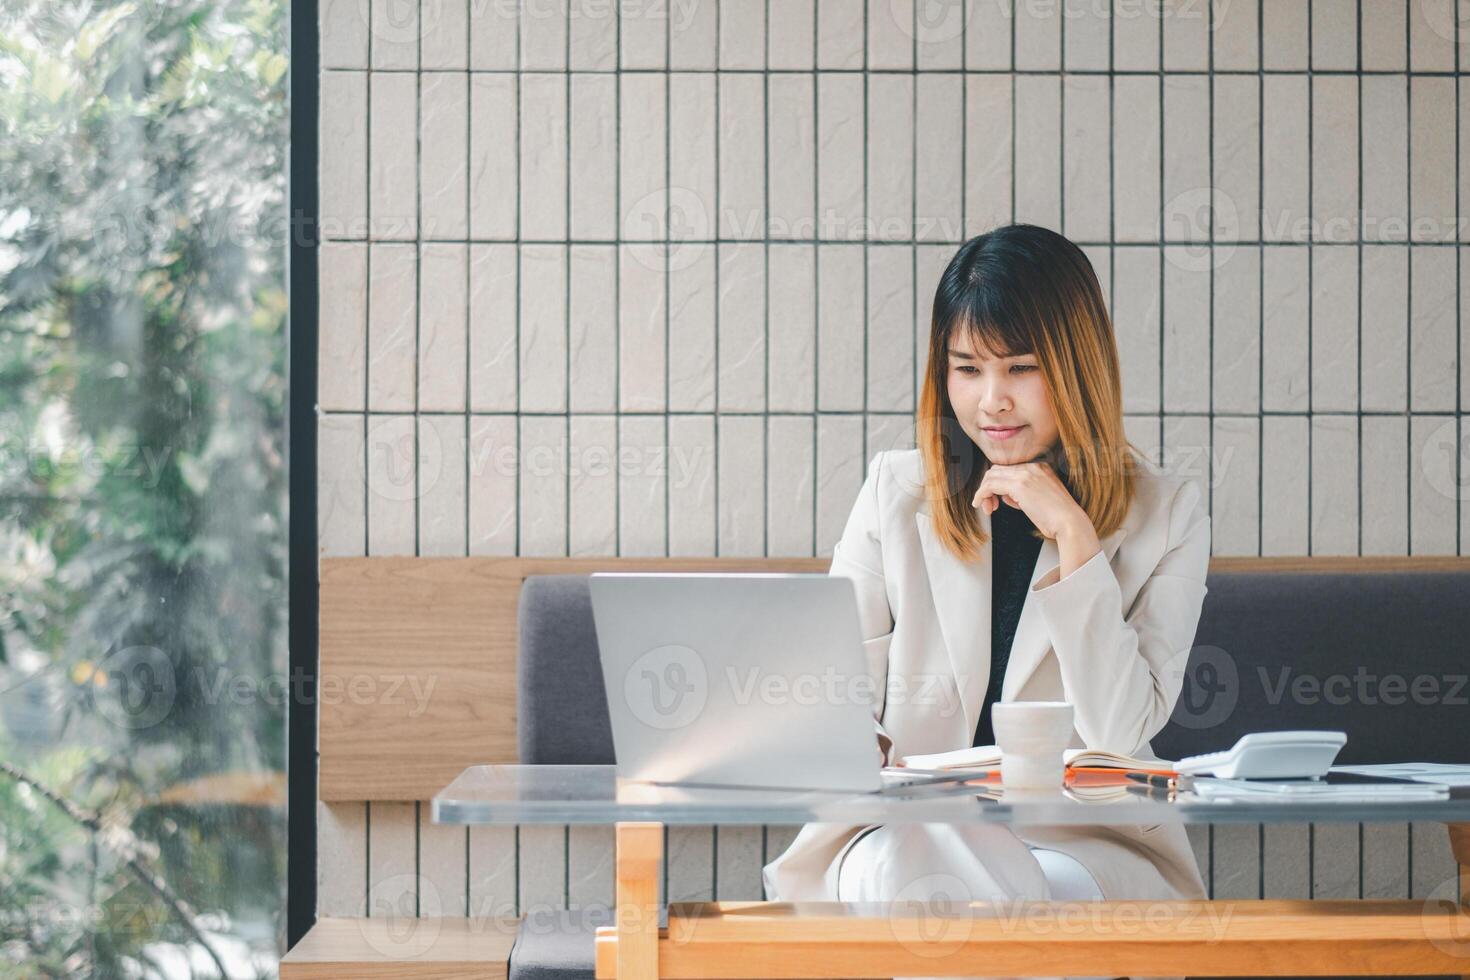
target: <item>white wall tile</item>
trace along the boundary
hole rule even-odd
[[[893,0],[893,2],[869,3],[867,13],[867,68],[874,70],[906,70],[914,68],[914,36],[915,0]]]
[[[1114,250],[1114,276],[1115,286],[1113,314],[1120,358],[1125,412],[1146,412],[1159,410],[1161,403],[1161,357],[1160,304],[1162,292],[1160,249],[1152,247],[1120,247]]]
[[[1406,33],[1407,29],[1406,14],[1408,5],[1399,0],[1361,0],[1362,48],[1362,69],[1369,71],[1403,71],[1406,66]]]
[[[423,411],[464,412],[466,404],[467,373],[469,253],[468,246],[461,244],[424,244],[420,251],[418,380],[419,408]]]
[[[719,11],[716,4],[699,3],[676,5],[673,9],[675,15],[670,22],[670,67],[677,70],[713,70],[716,65],[716,39]]]
[[[818,74],[817,136],[818,214],[823,218],[818,231],[822,239],[854,240],[862,237],[865,214],[864,175],[861,167],[853,164],[863,158],[865,134],[863,79],[855,75]]]
[[[369,29],[366,6],[358,0],[326,0],[318,6],[318,18],[320,42],[319,56],[321,69],[366,69],[369,65]],[[329,74],[323,72],[323,83]]]
[[[815,84],[812,74],[772,74],[768,79],[769,97],[766,103],[770,165],[768,193],[769,197],[768,236],[775,239],[812,239],[816,237],[815,184]]]
[[[1452,416],[1416,415],[1410,417],[1410,464],[1409,489],[1410,511],[1410,554],[1454,554],[1456,550],[1457,505],[1465,493],[1463,489],[1465,478],[1462,458],[1457,469],[1457,456],[1462,457],[1465,436],[1462,425]]]
[[[1315,412],[1356,411],[1358,406],[1358,293],[1357,248],[1345,245],[1318,246],[1311,250],[1312,301],[1311,308],[1311,406]]]
[[[818,3],[817,22],[817,65],[819,69],[850,69],[863,67],[865,59],[864,43],[865,27],[865,0],[822,0]]]
[[[575,287],[570,290],[569,305],[570,408],[574,412],[615,412],[618,377],[618,353],[617,346],[618,248],[610,245],[572,245],[570,249],[570,278]]]
[[[1254,76],[1218,75],[1213,78],[1213,142],[1212,181],[1205,186],[1212,188],[1214,205],[1211,224],[1215,241],[1256,240],[1260,237],[1260,79]]]
[[[1061,67],[1062,7],[1061,3],[1032,4],[1022,3],[1013,8],[1015,66],[1017,70],[1053,71]]]
[[[877,241],[904,241],[913,237],[914,179],[914,83],[910,75],[870,75],[867,84],[867,219],[873,224],[866,236]]]
[[[663,411],[666,404],[666,334],[670,327],[665,299],[667,287],[665,246],[661,244],[632,244],[619,247],[618,325],[619,410],[625,412]]]
[[[1268,75],[1264,77],[1262,129],[1262,239],[1269,241],[1308,241],[1309,200],[1308,87],[1305,75]]]
[[[1359,485],[1358,420],[1356,415],[1313,415],[1311,422],[1311,554],[1316,555],[1354,555],[1358,553],[1357,541],[1359,525],[1358,489]]]
[[[417,327],[416,295],[417,260],[416,247],[408,244],[374,244],[369,248],[368,385],[368,408],[374,411],[406,411],[415,408],[415,394]]]
[[[1070,71],[1107,71],[1110,66],[1110,57],[1112,20],[1107,5],[1089,0],[1065,0],[1062,7],[1065,26],[1063,41],[1065,67]]]
[[[567,232],[568,79],[564,74],[522,74],[520,85],[519,153],[520,233],[524,239],[550,241],[564,240]]]
[[[917,79],[916,108],[914,115],[914,238],[918,241],[962,241],[964,229],[960,222],[964,203],[964,171],[961,165],[965,142],[954,133],[955,120],[964,118],[964,78],[960,75],[918,75]]]
[[[813,555],[814,514],[815,436],[814,415],[772,415],[767,418],[767,450],[769,473],[766,490],[767,529],[767,553],[776,556]]]
[[[716,442],[714,417],[710,415],[677,415],[669,417],[669,448],[670,470],[669,495],[669,554],[679,556],[713,556],[716,552]]]
[[[765,554],[765,494],[766,462],[764,441],[765,419],[758,416],[721,415],[717,417],[717,513],[718,525],[717,554],[727,556],[757,556]]]
[[[867,461],[864,454],[862,417],[857,415],[824,414],[819,416],[816,435],[817,455],[815,488],[816,524],[816,554],[830,556],[846,525],[853,505],[866,474]]]
[[[573,239],[614,239],[618,234],[617,79],[610,74],[574,74],[571,79],[571,117],[569,138],[570,170],[570,226]]]
[[[1407,416],[1363,416],[1362,421],[1362,520],[1361,525],[1362,553],[1366,555],[1408,555],[1408,436]]]
[[[597,0],[572,0],[571,8],[574,13],[569,29],[568,68],[573,71],[614,71],[618,65],[618,37],[621,30],[627,37],[636,26],[626,21],[621,26],[617,5],[601,3]],[[663,10],[656,5],[648,5],[638,11],[648,15],[655,26],[659,51],[664,50],[663,32],[665,28]]]
[[[518,66],[519,31],[518,16],[520,4],[472,3],[470,7],[469,36],[471,69],[479,71],[498,70],[515,70]]]
[[[1211,404],[1210,339],[1210,311],[1211,271],[1208,264],[1208,254],[1201,256],[1194,246],[1174,246],[1163,248],[1164,324],[1163,338],[1164,380],[1163,403],[1166,411],[1208,412]]]
[[[475,244],[470,247],[469,347],[470,407],[472,411],[514,411],[518,404],[518,319],[519,273],[516,247],[508,244]]]
[[[1246,556],[1259,554],[1260,541],[1260,418],[1216,417],[1212,429],[1213,490],[1211,496],[1211,550],[1214,555]]]
[[[654,4],[637,5],[608,5],[610,10],[617,10],[619,6],[626,6],[620,11],[619,24],[621,60],[620,67],[624,69],[660,69],[665,67],[669,37],[669,19],[672,5]]]
[[[766,149],[765,126],[766,111],[762,76],[748,74],[721,74],[718,78],[718,220],[716,224],[721,238],[760,239],[766,225],[765,196]]]
[[[1064,115],[1065,119],[1063,210],[1061,231],[1072,240],[1106,241],[1110,237],[1112,193],[1108,168],[1098,166],[1097,161],[1107,158],[1112,121],[1108,78],[1101,75],[1068,75],[1063,80]]]
[[[457,558],[466,554],[468,468],[465,415],[422,416],[418,417],[418,480],[416,491],[418,510],[418,532],[420,555]]]
[[[728,243],[718,247],[718,354],[717,406],[723,411],[758,411],[766,408],[765,246],[758,244]]]
[[[469,130],[468,77],[464,72],[433,72],[424,74],[422,80],[422,113],[420,119],[421,146],[433,148],[422,158],[420,180],[420,198],[423,237],[435,239],[462,239],[468,234],[468,184],[467,171]]]
[[[416,815],[414,803],[374,802],[368,804],[368,864],[369,886],[367,897],[367,916],[372,917],[413,917],[417,915],[419,886],[416,847]]]
[[[1160,67],[1160,50],[1162,43],[1162,28],[1161,5],[1138,4],[1130,0],[1112,0],[1113,48],[1113,68],[1118,71],[1157,71]]]
[[[351,557],[364,555],[366,551],[366,477],[364,416],[358,415],[320,415],[318,421],[318,471],[317,511],[319,551],[322,557]]]
[[[619,205],[621,212],[621,237],[641,241],[659,241],[666,237],[666,210],[669,206],[667,159],[663,140],[647,138],[649,133],[661,133],[665,127],[665,86],[663,76],[654,74],[635,74],[621,78],[619,103],[621,132],[618,143]]]
[[[770,410],[781,412],[812,412],[815,406],[816,358],[816,324],[815,307],[816,247],[809,245],[771,244],[768,257],[770,322],[768,333]]]
[[[369,153],[369,208],[371,237],[378,239],[410,240],[418,234],[416,133],[418,126],[418,79],[414,74],[374,72],[369,77],[368,87],[370,120]]]
[[[822,245],[817,249],[818,275],[817,323],[818,343],[817,374],[817,404],[820,411],[862,411],[866,386],[865,340],[859,328],[863,322],[865,262],[862,247],[850,245]]]
[[[418,553],[416,510],[419,450],[413,415],[379,415],[368,417],[366,429],[367,505],[367,528],[368,556],[411,556]]]
[[[1312,165],[1311,198],[1314,240],[1338,243],[1350,243],[1359,237],[1358,204],[1358,78],[1346,75],[1314,76],[1312,84],[1312,117],[1311,155]]]
[[[319,203],[322,234],[327,239],[360,238],[367,234],[368,180],[367,152],[368,114],[366,72],[322,72],[320,80],[320,118]],[[347,0],[338,0],[338,5],[345,5]]]
[[[519,435],[517,421],[513,414],[471,417],[469,460],[469,554],[474,555],[514,556],[518,553],[519,531],[518,445]]]
[[[1311,66],[1314,71],[1354,71],[1357,67],[1357,34],[1358,0],[1311,0]]]
[[[1464,12],[1457,9],[1457,0],[1420,0],[1408,5],[1409,33],[1409,71],[1455,71],[1455,38],[1462,38]]]
[[[1160,233],[1160,91],[1157,79],[1137,76],[1120,76],[1114,79],[1113,115],[1114,193],[1114,232],[1119,242],[1157,241]]]
[[[1012,185],[1014,142],[1013,129],[1013,83],[1010,77],[996,75],[966,75],[965,150],[965,237],[971,237],[1011,221],[1012,212]]]
[[[684,245],[674,252],[668,277],[669,303],[669,408],[673,411],[712,411],[715,406],[715,383],[716,249],[712,244]]]
[[[1404,411],[1408,406],[1408,249],[1393,245],[1363,245],[1363,411]]]
[[[615,415],[575,415],[570,418],[569,553],[574,556],[609,556],[618,554],[618,423]]]
[[[1016,75],[1015,80],[1016,119],[1026,121],[1015,131],[1015,220],[1055,228],[1061,221],[1059,190],[1061,183],[1061,96],[1059,78],[1047,75]]]
[[[1410,230],[1413,241],[1453,241],[1456,237],[1456,219],[1455,80],[1450,78],[1415,76],[1410,79],[1410,152],[1409,175],[1412,224]]]
[[[1163,51],[1163,67],[1166,72],[1183,71],[1205,71],[1209,68],[1211,18],[1214,5],[1189,2],[1159,4],[1162,17]]]
[[[1264,317],[1263,332],[1263,409],[1270,411],[1304,410],[1307,406],[1310,377],[1308,355],[1309,335],[1308,312],[1308,255],[1306,249],[1294,247],[1265,247],[1262,252],[1263,269],[1262,284]]]
[[[766,14],[771,19],[767,32],[767,46],[768,68],[773,71],[791,70],[796,71],[811,71],[814,66],[816,18],[816,0],[786,0],[778,4],[768,4]]]
[[[364,407],[367,347],[367,269],[368,245],[330,242],[320,246],[318,262],[320,283],[318,319],[319,343],[318,381],[318,402],[323,410],[361,411]]]
[[[1457,363],[1456,288],[1456,255],[1453,249],[1434,247],[1410,247],[1411,292],[1410,317],[1410,407],[1415,412],[1454,411],[1456,406]]]
[[[1262,67],[1268,70],[1304,71],[1309,67],[1308,30],[1310,14],[1309,0],[1269,0],[1262,5]]]
[[[1213,407],[1218,412],[1256,413],[1260,406],[1261,353],[1261,250],[1254,246],[1225,246],[1216,251],[1218,263],[1214,269],[1213,296]]]
[[[1206,77],[1202,75],[1166,75],[1164,85],[1164,111],[1163,234],[1166,241],[1204,242],[1209,240],[1211,232],[1211,211],[1204,206],[1211,201],[1209,104],[1210,96]]]
[[[522,4],[519,11],[520,41],[520,68],[524,71],[557,71],[566,69],[566,59],[568,20],[563,8],[550,4]]]
[[[520,554],[535,556],[563,556],[567,554],[568,425],[566,416],[545,416],[523,415],[520,419],[520,443],[516,459],[519,482],[518,506]]]
[[[874,411],[911,411],[916,403],[913,383],[916,340],[911,319],[914,306],[913,251],[911,247],[894,246],[867,249],[867,407]]]
[[[518,232],[519,170],[519,155],[516,136],[519,110],[518,84],[514,75],[472,75],[470,86],[471,124],[469,178],[470,234],[477,239],[513,239]]]
[[[1361,141],[1363,238],[1372,241],[1406,241],[1408,228],[1408,134],[1407,83],[1403,76],[1368,75],[1361,78],[1362,131],[1373,136]]]
[[[396,3],[391,0],[369,0],[364,6],[369,8],[370,64],[373,69],[413,69],[418,67],[418,51],[421,27],[420,4]]]
[[[520,410],[525,411],[565,411],[567,403],[567,248],[557,245],[525,245],[521,247],[519,286],[520,306],[519,366]]]
[[[668,466],[668,434],[666,417],[625,416],[619,419],[618,483],[619,553],[625,555],[663,555],[667,552],[666,541]]]
[[[716,86],[713,73],[698,74],[671,74],[669,84],[669,138],[670,238],[687,244],[679,251],[680,259],[673,271],[696,260],[688,251],[705,247],[691,242],[714,238],[717,218],[715,189],[717,170],[716,143],[718,129],[715,110]]]
[[[1262,417],[1262,500],[1270,506],[1263,506],[1261,533],[1263,555],[1308,555],[1308,512],[1309,502],[1308,459],[1309,422],[1305,416],[1269,416]]]
[[[1260,49],[1259,20],[1261,0],[1233,0],[1225,4],[1213,4],[1211,12],[1215,26],[1212,32],[1214,66],[1217,71],[1254,71],[1259,67]]]
[[[765,67],[765,48],[766,40],[764,0],[723,0],[717,5],[719,18],[718,45],[719,67],[724,70],[735,69],[760,69]]]

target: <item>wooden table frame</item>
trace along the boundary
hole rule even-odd
[[[970,915],[951,918],[937,938],[923,915],[866,903],[707,902],[670,904],[667,927],[659,928],[658,888],[663,848],[662,822],[618,822],[615,831],[616,924],[597,929],[595,976],[600,980],[738,980],[770,978],[1112,974],[1132,976],[1330,975],[1338,974],[1470,976],[1470,823],[1446,824],[1458,870],[1460,900],[1307,900],[1121,901],[1028,903],[1022,919],[991,902],[969,902]]]

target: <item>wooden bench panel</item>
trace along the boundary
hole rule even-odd
[[[474,980],[505,980],[508,976],[510,955],[520,918],[444,918],[323,918],[281,959],[280,980]]]

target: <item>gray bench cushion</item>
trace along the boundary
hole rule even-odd
[[[1292,728],[1341,729],[1349,738],[1337,761],[1344,764],[1401,761],[1463,761],[1467,745],[1444,734],[1464,730],[1469,719],[1470,573],[1333,573],[1212,572],[1182,694],[1169,723],[1151,742],[1158,755],[1171,759],[1226,748],[1247,731]],[[586,575],[527,577],[520,599],[518,739],[521,762],[528,764],[609,764],[615,761]]]

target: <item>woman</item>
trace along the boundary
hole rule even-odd
[[[897,764],[903,756],[994,743],[989,710],[996,700],[1067,700],[1075,706],[1072,745],[1154,758],[1149,742],[1173,711],[1200,613],[1210,550],[1210,522],[1198,485],[1162,475],[1123,436],[1121,385],[1115,337],[1095,273],[1082,251],[1060,234],[1025,224],[1005,226],[964,243],[947,268],[936,291],[914,450],[881,452],[873,459],[829,569],[854,581],[870,670],[880,681],[874,719],[882,763]],[[1204,899],[1207,894],[1183,826],[1067,827],[911,824],[862,827],[808,823],[785,852],[762,870],[772,900]],[[934,677],[946,688],[931,698],[901,697],[902,692],[932,690]]]

